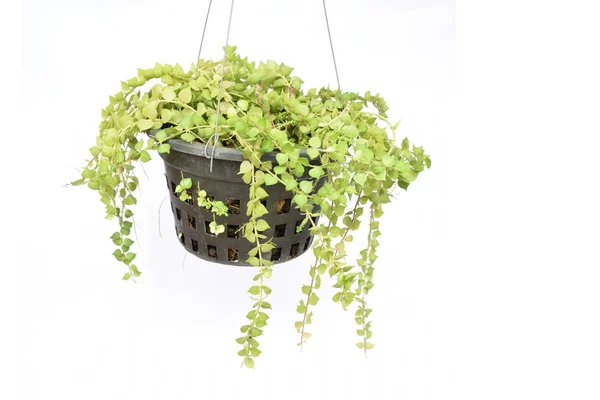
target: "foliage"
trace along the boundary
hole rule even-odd
[[[292,68],[272,61],[256,64],[240,57],[233,47],[228,47],[225,61],[217,62],[201,60],[186,72],[180,65],[156,64],[153,68],[137,70],[139,75],[121,83],[122,90],[110,97],[110,103],[102,112],[102,120],[95,145],[90,148],[91,158],[74,184],[85,184],[99,193],[108,218],[117,218],[120,230],[111,237],[117,248],[113,255],[128,268],[124,280],[141,275],[134,263],[135,253],[130,252],[133,215],[131,208],[138,201],[134,194],[139,182],[133,172],[136,161],[149,162],[152,151],[170,152],[169,139],[178,138],[190,143],[215,141],[216,145],[240,149],[246,159],[240,165],[239,173],[248,187],[250,198],[247,209],[249,220],[241,229],[244,238],[256,245],[248,255],[247,262],[257,268],[253,286],[248,290],[253,302],[237,341],[242,347],[238,354],[243,357],[243,366],[254,367],[254,359],[261,353],[257,337],[261,336],[269,318],[270,304],[267,299],[272,290],[265,283],[273,274],[272,262],[262,256],[275,247],[264,232],[271,227],[261,217],[268,213],[260,201],[269,195],[263,187],[282,183],[293,195],[293,203],[305,216],[303,223],[315,237],[313,248],[315,259],[310,269],[310,282],[302,286],[303,297],[296,308],[301,318],[295,323],[301,347],[311,335],[306,329],[312,322],[312,309],[319,301],[318,292],[325,274],[332,278],[337,291],[333,297],[345,310],[353,304],[357,305],[355,316],[360,340],[356,345],[365,352],[373,347],[370,315],[372,310],[367,307],[367,295],[373,287],[373,275],[383,205],[389,202],[396,187],[406,189],[431,162],[421,147],[411,146],[407,138],[396,145],[395,132],[397,125],[388,121],[384,99],[369,92],[359,94],[326,88],[302,90],[302,79],[291,75]],[[346,248],[366,218],[368,229],[366,243],[354,265],[348,262]],[[217,215],[226,215],[227,207],[220,201],[215,201],[198,187],[198,203]],[[183,177],[175,191],[183,201],[191,196],[191,180]],[[260,159],[265,152],[277,152],[276,163]],[[151,139],[143,133],[153,129],[158,131]],[[214,222],[214,234],[224,229]],[[307,173],[311,179],[299,180]],[[324,185],[316,187],[320,179]],[[218,137],[214,133],[218,124]]]

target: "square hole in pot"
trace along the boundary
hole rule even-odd
[[[172,181],[170,182],[172,194],[176,194],[176,189],[177,185]]]
[[[240,200],[238,199],[226,199],[226,204],[230,214],[240,214]]]
[[[303,226],[301,230],[300,228],[303,222],[303,220],[299,220],[295,223],[295,227],[294,232],[295,234],[299,233],[303,231],[304,227]]]
[[[277,214],[282,214],[287,213],[290,211],[291,203],[291,199],[279,199],[277,203]]]
[[[282,248],[273,248],[271,254],[271,261],[275,261],[280,260],[281,256]]]
[[[309,247],[311,243],[312,236],[311,236],[307,238],[304,246],[304,251],[306,251]]]
[[[228,261],[232,261],[235,262],[239,261],[238,250],[239,249],[233,249],[229,248],[228,251]]]
[[[278,224],[280,225],[275,225],[274,232],[274,237],[276,238],[285,236],[286,224]]]
[[[182,244],[185,245],[185,238],[183,233],[181,231],[178,236],[179,236],[179,239]]]
[[[209,257],[213,258],[217,258],[217,247],[212,245],[207,245],[207,253]]]
[[[299,247],[299,243],[293,243],[290,249],[290,257],[292,258],[297,256]]]
[[[196,225],[195,218],[193,216],[189,215],[188,216],[188,227],[195,229],[196,229]]]
[[[184,201],[188,204],[192,205],[194,204],[193,197],[194,196],[190,196]]]
[[[198,242],[196,240],[192,239],[191,238],[192,250],[195,252],[199,251],[198,250]]]
[[[177,208],[175,208],[176,213],[176,217],[178,221],[181,221],[181,211]]]
[[[238,239],[239,237],[239,225],[227,225],[227,237],[232,238]]]
[[[260,203],[266,208],[267,208],[267,200],[265,199],[261,200],[260,199]]]

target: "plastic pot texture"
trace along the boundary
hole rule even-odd
[[[239,149],[220,147],[214,148],[213,167],[210,172],[210,158],[205,157],[205,145],[200,143],[188,143],[179,139],[173,139],[168,141],[171,147],[170,153],[159,153],[165,164],[166,177],[177,236],[180,242],[189,253],[207,261],[236,266],[250,266],[245,261],[248,257],[248,252],[256,245],[242,237],[241,227],[250,219],[246,214],[246,205],[249,200],[249,187],[238,174],[241,162],[245,160],[242,153]],[[309,249],[313,238],[310,233],[308,222],[298,234],[296,230],[305,217],[290,203],[293,196],[281,183],[271,186],[263,186],[269,196],[262,201],[269,213],[261,217],[269,224],[270,228],[262,233],[271,239],[276,247],[263,255],[275,264],[284,262],[299,256]],[[225,232],[215,235],[210,233],[209,225],[213,218],[212,213],[196,204],[198,184],[210,197],[225,202],[229,210],[228,216],[217,216],[217,223],[225,226]],[[182,178],[182,173],[185,178],[191,178],[193,184],[190,198],[182,202],[174,191]],[[276,152],[263,154],[262,160],[271,160],[276,164]],[[315,191],[325,182],[322,178]],[[311,178],[307,175],[298,180]],[[152,135],[157,131],[153,131],[148,134]],[[315,212],[320,209],[316,205]],[[211,153],[212,147],[206,152]]]

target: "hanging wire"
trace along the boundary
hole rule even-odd
[[[341,89],[339,77],[336,60],[335,57],[334,49],[332,40],[330,28],[327,11],[326,7],[325,0],[322,0],[323,7],[324,11],[328,34],[330,45],[333,60],[336,77],[338,87],[338,91],[342,92],[341,91]]]
[[[212,3],[212,0],[210,0],[209,3],[208,8],[205,19],[204,27],[202,33],[201,40],[198,53],[197,61],[201,60],[200,59],[202,49],[205,35],[207,25],[210,11]]]
[[[222,68],[221,79],[219,87],[219,94],[217,102],[215,130],[214,134],[207,140],[204,151],[205,157],[209,158],[208,149],[212,141],[213,143],[210,156],[210,172],[212,172],[215,148],[217,147],[219,136],[218,127],[220,112],[220,103],[223,92],[223,84],[225,71],[225,67],[227,59],[227,50],[229,42],[231,24],[235,0],[232,0],[231,3],[228,23],[226,41],[224,51],[224,55],[222,63]],[[341,93],[341,88],[336,60],[327,11],[325,0],[322,0],[330,46],[334,67],[338,89]],[[206,30],[207,24],[212,3],[212,0],[210,0],[207,11],[198,54],[198,62],[200,57]]]
[[[232,17],[234,5],[234,0],[232,0],[231,3],[229,18],[227,32],[226,41],[224,50],[224,54],[222,62],[222,70],[220,83],[219,88],[219,93],[217,103],[216,115],[215,132],[208,140],[205,146],[205,157],[209,158],[208,154],[207,149],[211,142],[214,142],[212,146],[210,157],[210,172],[212,172],[214,156],[215,149],[217,145],[219,138],[218,126],[220,113],[220,103],[223,91],[223,84],[225,71],[225,67],[227,59],[227,51],[229,40]]]

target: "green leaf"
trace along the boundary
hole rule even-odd
[[[216,221],[212,221],[209,225],[210,231],[212,234],[217,235],[224,232],[226,230],[225,229],[224,225],[218,224],[217,225]]]
[[[306,150],[308,155],[311,159],[315,159],[319,155],[319,151],[315,149],[311,148],[309,148]]]
[[[146,120],[138,120],[136,124],[141,131],[145,131],[150,129],[152,128],[154,124],[153,121],[144,119]]]
[[[192,182],[191,178],[185,178],[181,180],[181,184],[185,189],[189,189],[191,188],[193,183]]]
[[[311,192],[313,187],[313,185],[311,181],[304,180],[306,181],[300,181],[299,185],[302,191],[307,194]]]
[[[257,317],[257,319],[265,321],[269,319],[269,317],[266,313],[259,311]],[[263,291],[264,289],[265,293],[270,294],[270,289],[269,291],[265,290],[266,288],[267,287],[263,287]]]
[[[247,368],[254,369],[254,360],[251,358],[246,358],[244,361],[244,366]]]
[[[128,205],[133,205],[137,203],[137,200],[131,195],[127,195],[123,200],[123,204]]]
[[[312,148],[313,147],[317,148],[321,146],[321,141],[319,137],[314,136],[309,140],[309,144]]]
[[[149,153],[145,150],[143,150],[140,154],[140,160],[143,162],[147,162],[151,160],[151,157]]]
[[[235,339],[238,344],[243,344],[247,341],[248,337],[247,336],[243,336],[241,337],[240,337],[236,339]]]
[[[193,113],[191,119],[192,125],[200,125],[205,123],[205,121],[199,113]]]
[[[254,327],[253,326],[250,330],[250,335],[254,337],[256,337],[261,336],[263,332],[260,328]]]
[[[396,159],[395,158],[387,154],[382,157],[382,162],[386,167],[390,168],[394,166],[396,161]]]
[[[162,109],[161,110],[161,120],[164,124],[164,122],[168,122],[171,118],[172,116],[172,112],[169,110],[165,108],[164,108]]]
[[[186,104],[190,102],[192,98],[191,90],[190,87],[186,87],[179,92],[178,97],[182,102],[186,103]],[[163,94],[164,96],[164,92],[163,90]]]
[[[294,106],[294,111],[302,116],[307,116],[309,113],[309,109],[307,105],[305,104],[299,103]]]
[[[357,173],[353,178],[355,182],[356,182],[361,185],[364,185],[367,179],[367,175],[364,173]]]
[[[167,139],[168,138],[168,134],[163,130],[159,130],[161,131],[157,132],[155,136],[156,140],[161,141],[163,141]]]
[[[96,174],[96,172],[94,170],[86,169],[82,172],[82,177],[86,179],[88,179],[93,178]]]
[[[242,99],[237,102],[238,107],[243,111],[247,111],[248,109],[248,101]]]
[[[192,134],[188,132],[185,132],[179,137],[183,140],[189,143],[191,143],[195,141],[195,136]]]
[[[160,153],[169,153],[170,151],[170,144],[166,143],[163,144],[159,146],[157,151]]]
[[[175,93],[172,87],[166,87],[162,90],[162,94],[163,99],[169,101],[173,101],[176,97]]]
[[[288,141],[281,146],[281,151],[285,153],[291,153],[293,152],[295,148],[293,144],[292,143]]]
[[[308,201],[308,197],[306,195],[302,194],[298,194],[294,196],[293,201],[300,207],[304,206],[307,202]]]
[[[327,268],[327,264],[323,263],[324,264],[320,264],[317,268],[317,269],[319,273],[319,274],[323,274],[325,273]]]
[[[146,118],[150,119],[154,119],[158,116],[157,115],[156,105],[152,104],[148,104],[142,108],[142,113]]]
[[[261,354],[261,350],[258,350],[260,349],[253,347],[255,348],[250,348],[250,353],[252,357],[256,357],[260,355]],[[258,325],[258,322],[257,323]]]
[[[266,186],[270,186],[274,185],[278,183],[278,179],[276,177],[269,174],[265,174],[264,178],[265,184]]]
[[[306,312],[306,306],[303,301],[300,301],[300,304],[298,305],[296,310],[297,312],[302,314]]]
[[[354,138],[358,136],[359,136],[359,131],[357,127],[353,125],[347,125],[342,128],[342,134],[350,138]]]
[[[311,305],[317,305],[319,298],[316,294],[315,292],[312,292],[309,298],[308,304],[309,303]]]
[[[271,304],[265,301],[264,300],[261,304],[261,308],[266,309],[272,309],[271,305],[269,305]]]
[[[313,167],[309,172],[309,175],[314,178],[318,179],[322,176],[324,175],[324,171],[322,167],[318,166],[315,166],[317,167]]]
[[[286,175],[283,175],[282,180],[285,186],[286,191],[291,191],[297,187],[298,183],[295,178],[288,174],[284,174]]]
[[[127,274],[126,272],[122,278],[122,280],[129,280],[131,278],[131,274],[128,272]]]
[[[268,193],[261,187],[256,187],[255,189],[254,196],[255,198],[260,200],[265,198],[268,197]]]
[[[288,154],[278,153],[277,152],[276,159],[279,164],[279,165],[283,165],[287,163],[288,161]]]
[[[250,294],[255,295],[259,295],[259,294],[261,291],[259,287],[259,286],[254,285],[256,286],[252,286],[248,291]]]
[[[187,116],[181,119],[180,124],[181,128],[187,129],[191,128],[192,124],[192,121],[190,116]]]
[[[91,154],[95,157],[99,155],[101,151],[101,148],[97,146],[94,146],[89,149],[89,150]]]
[[[239,174],[244,174],[248,172],[252,171],[252,165],[249,161],[245,160],[242,163],[241,162]]]
[[[256,257],[250,257],[245,261],[251,265],[256,267],[259,266],[259,259]]]
[[[266,221],[262,219],[260,219],[256,221],[256,229],[259,231],[264,231],[270,228],[270,227]]]

